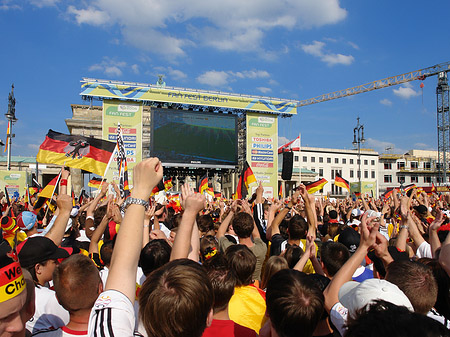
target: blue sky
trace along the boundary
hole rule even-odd
[[[450,61],[450,47],[448,29],[448,15],[450,4],[449,0],[435,0],[432,7],[427,2],[412,0],[387,1],[287,0],[282,1],[264,0],[126,0],[0,0],[0,138],[5,139],[7,99],[11,84],[15,84],[17,122],[14,127],[13,155],[35,156],[49,128],[68,134],[64,119],[71,118],[70,104],[83,104],[79,95],[81,77],[88,77],[149,83],[156,83],[158,73],[165,74],[166,85],[173,86],[232,92],[300,100]],[[300,108],[297,116],[279,121],[280,140],[293,139],[301,132],[303,145],[336,148],[350,148],[357,115],[365,126],[366,147],[383,152],[386,146],[393,146],[396,154],[411,149],[437,149],[436,116],[436,76],[424,80],[423,96],[419,81]]]

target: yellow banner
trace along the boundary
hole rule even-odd
[[[278,147],[277,120],[277,116],[252,113],[247,113],[247,160],[259,184],[260,180],[264,188],[264,197],[269,198],[276,197],[278,190],[278,155],[277,151]],[[257,187],[256,183],[253,189]]]
[[[134,166],[142,160],[142,112],[143,108],[142,103],[136,102],[126,102],[115,100],[104,100],[103,103],[102,133],[103,139],[113,142],[117,142],[117,127],[119,122],[121,127],[127,161],[129,184],[131,189],[132,185],[133,170]],[[115,155],[106,175],[107,182],[115,181],[117,184],[119,180],[119,173],[117,165],[117,156]]]
[[[15,262],[3,267],[0,271],[0,303],[8,300],[20,294],[26,287],[26,283],[23,277],[21,268],[19,263]]]
[[[151,101],[206,106],[210,106],[226,108],[243,109],[253,111],[260,111],[269,112],[277,114],[296,114],[298,101],[276,99],[254,96],[235,94],[217,93],[198,90],[171,88],[162,88],[150,86],[147,87],[143,86],[123,85],[111,83],[103,83],[95,82],[83,82],[81,96],[91,96],[108,98],[125,99],[139,101]]]

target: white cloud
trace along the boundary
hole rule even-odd
[[[0,10],[7,10],[22,9],[21,6],[20,6],[16,4],[11,4],[12,0],[4,0],[0,1]]]
[[[305,44],[301,45],[302,50],[306,53],[314,56],[319,58],[323,62],[327,63],[328,66],[332,66],[338,64],[349,65],[354,62],[354,57],[351,55],[347,55],[331,53],[325,50],[325,43],[320,41],[315,41],[311,44]]]
[[[69,6],[67,10],[68,14],[74,15],[76,20],[78,24],[88,24],[98,26],[108,23],[110,18],[107,12],[93,8],[94,7],[89,7],[85,9],[77,9],[73,6]]]
[[[126,62],[114,60],[108,57],[104,57],[102,61],[100,63],[92,65],[89,67],[89,71],[94,71],[101,72],[110,77],[118,77],[122,76],[122,69],[123,69],[127,66]],[[130,68],[134,71],[133,67],[134,65]]]
[[[285,144],[289,142],[290,140],[287,138],[283,136],[278,136],[278,146],[284,145]]]
[[[393,89],[393,93],[397,96],[403,99],[409,99],[416,96],[418,96],[421,94],[417,91],[415,91],[410,83],[405,83],[400,87],[396,89]]]
[[[360,49],[358,45],[350,41],[348,41],[348,44],[353,48],[356,50],[359,50]]]
[[[29,147],[27,148],[38,151],[39,150],[40,144],[28,144],[27,146]]]
[[[169,67],[169,74],[173,79],[178,80],[183,80],[187,78],[187,75],[182,71],[177,69],[173,69]]]
[[[381,100],[380,99],[380,103],[386,106],[392,106],[393,102],[386,98],[385,98]]]
[[[231,81],[235,81],[237,79],[251,79],[270,78],[270,74],[264,70],[248,70],[236,72],[230,71],[218,71],[214,70],[212,71],[208,71],[197,77],[198,82],[212,86],[223,86],[227,84]]]
[[[270,93],[272,90],[271,88],[265,87],[257,87],[256,89],[264,94]]]
[[[267,0],[247,0],[243,2],[236,0],[224,0],[220,2],[200,0],[194,0],[187,2],[183,0],[147,0],[89,0],[78,3],[77,8],[70,6],[67,13],[80,24],[100,25],[106,23],[117,24],[122,31],[125,41],[139,48],[153,52],[177,56],[185,55],[187,46],[206,45],[221,50],[245,52],[264,51],[264,39],[267,33],[274,29],[297,30],[314,28],[337,23],[345,19],[348,12],[340,6],[339,0],[285,0],[281,6],[277,1]],[[166,38],[174,49],[180,48],[176,54],[171,54],[173,49],[158,44]],[[175,24],[179,26],[176,33],[168,34],[164,28]],[[137,43],[137,39],[145,42],[141,44]]]
[[[436,151],[436,148],[433,147],[428,144],[422,143],[415,143],[414,146],[415,149],[424,150]]]
[[[211,86],[223,86],[227,84],[228,84],[228,82],[229,74],[223,71],[208,71],[204,73],[197,77],[197,81],[202,84],[205,84]]]
[[[132,71],[136,74],[139,74],[139,66],[137,64],[133,64],[131,67]]]
[[[367,138],[369,139],[366,139],[365,145],[364,147],[372,149],[380,153],[385,153],[390,152],[388,153],[402,154],[406,153],[407,150],[402,149],[397,147],[392,143],[371,138]]]
[[[30,3],[35,6],[39,8],[47,7],[51,7],[56,5],[56,4],[60,2],[60,0],[30,0]]]

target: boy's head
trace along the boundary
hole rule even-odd
[[[161,336],[185,336],[200,337],[206,327],[212,321],[212,310],[214,298],[212,287],[204,269],[199,264],[187,259],[180,259],[172,261],[151,273],[143,284],[139,297],[140,310],[139,315],[148,335],[156,337]]]
[[[62,307],[72,314],[81,310],[90,310],[94,304],[98,296],[102,292],[103,287],[98,270],[90,258],[80,254],[76,254],[69,257],[56,267],[53,273],[53,278],[54,286],[57,298]]]
[[[288,230],[289,238],[292,240],[296,240],[305,239],[308,229],[308,225],[306,221],[303,217],[299,215],[294,215],[289,221],[288,226]]]
[[[230,269],[233,273],[236,279],[236,286],[244,286],[252,284],[252,276],[255,270],[257,261],[256,257],[250,250],[247,246],[239,244],[230,246],[226,251],[226,257],[228,261],[228,265]]]

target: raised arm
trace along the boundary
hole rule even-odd
[[[229,224],[230,224],[232,219],[234,215],[237,211],[238,200],[234,200],[230,208],[230,210],[228,214],[224,220],[223,220],[218,229],[216,237],[217,237],[218,240],[221,237],[225,236],[226,233],[228,229]]]
[[[429,241],[433,258],[435,258],[437,249],[441,248],[441,244],[438,236],[437,231],[443,223],[444,221],[444,216],[442,212],[438,209],[438,212],[434,221],[430,224],[429,229]]]
[[[145,209],[142,205],[136,204],[130,204],[126,210],[125,215],[118,233],[114,250],[112,256],[108,279],[106,285],[106,290],[116,290],[123,293],[133,304],[136,296],[136,274],[141,246]],[[130,197],[140,199],[146,202],[149,198],[152,190],[162,178],[163,174],[163,168],[158,158],[149,158],[135,166],[133,178],[134,185]]]
[[[366,256],[368,250],[376,241],[376,236],[380,225],[376,223],[371,227],[368,226],[376,217],[367,218],[367,211],[362,217],[360,227],[361,234],[360,239],[360,244],[356,251],[338,271],[324,291],[325,303],[325,308],[329,314],[331,309],[339,300],[338,293],[343,284],[351,280],[352,276]]]
[[[98,243],[101,239],[104,232],[108,224],[111,220],[113,217],[113,200],[111,195],[108,199],[108,202],[107,211],[103,217],[102,220],[99,225],[95,230],[92,235],[89,247],[89,254],[99,253],[98,248]]]
[[[72,198],[66,194],[62,194],[57,196],[57,207],[59,211],[58,215],[53,225],[44,236],[50,239],[58,246],[61,244],[70,215],[72,208]]]
[[[271,240],[271,237],[276,234],[280,234],[279,226],[280,224],[291,209],[293,206],[297,204],[300,193],[299,191],[296,191],[293,195],[288,204],[287,207],[283,208],[278,214],[272,222],[269,240]]]
[[[186,183],[182,188],[182,192],[184,201],[184,208],[185,208],[175,239],[170,258],[171,261],[176,259],[187,258],[191,248],[191,238],[194,225],[198,212],[204,208],[205,201],[205,197],[199,193],[195,193]]]
[[[308,193],[304,184],[300,184],[299,186],[299,190],[300,194],[304,200],[308,226],[308,236],[312,236],[314,241],[316,237],[317,221],[317,217],[315,211],[315,205],[314,196]]]

